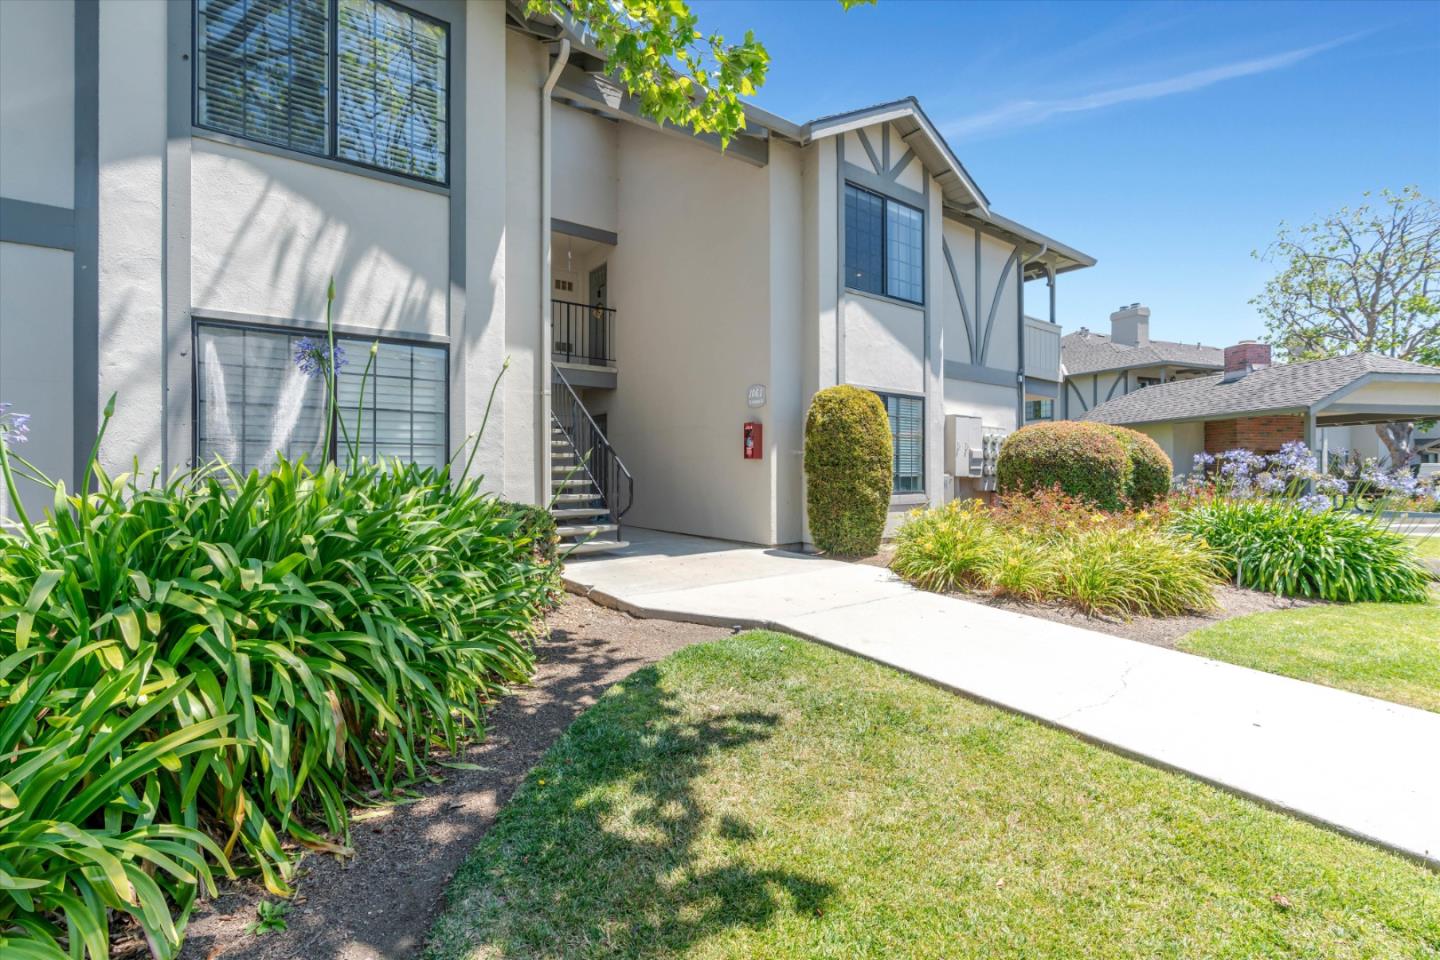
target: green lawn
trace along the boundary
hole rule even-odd
[[[1179,640],[1179,649],[1237,664],[1357,692],[1429,710],[1440,711],[1440,604],[1389,604],[1330,605],[1255,614],[1210,625]]]
[[[1440,559],[1440,533],[1433,533],[1422,536],[1411,535],[1410,540],[1416,552],[1420,557],[1428,559]]]
[[[617,686],[576,722],[534,771],[453,881],[449,905],[433,931],[429,958],[635,957],[740,958],[1081,958],[1440,957],[1440,878],[1409,862],[1190,780],[1102,750],[1064,733],[970,701],[866,661],[776,634],[750,633],[687,649]]]

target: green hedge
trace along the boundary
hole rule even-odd
[[[997,467],[998,492],[1008,495],[1046,489],[1058,485],[1063,492],[1086,500],[1106,510],[1122,509],[1131,469],[1125,446],[1105,429],[1095,424],[1073,421],[1031,424],[1007,437],[1001,447]]]
[[[1122,427],[1102,424],[1095,424],[1119,441],[1127,456],[1130,466],[1124,494],[1130,507],[1146,507],[1165,499],[1172,487],[1173,463],[1154,439],[1138,431]]]
[[[1002,444],[997,469],[997,485],[1001,494],[1022,494],[1059,486],[1064,493],[1084,499],[1103,509],[1112,510],[1150,505],[1164,498],[1170,489],[1172,469],[1170,460],[1152,438],[1136,431],[1112,425],[1073,421],[1031,424],[1010,435]]]
[[[893,484],[893,449],[888,417],[879,396],[867,390],[842,384],[816,393],[806,420],[804,464],[806,475],[808,516],[812,540],[824,552],[844,556],[866,556],[877,552],[882,538]]]

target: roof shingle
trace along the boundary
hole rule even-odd
[[[1369,353],[1358,353],[1334,358],[1279,365],[1256,370],[1238,380],[1224,384],[1221,374],[1151,386],[1107,401],[1080,415],[1077,419],[1124,425],[1308,409],[1366,374],[1440,374],[1440,368]]]
[[[1223,349],[1197,344],[1152,340],[1145,346],[1134,346],[1113,342],[1111,337],[1083,329],[1064,336],[1061,341],[1062,361],[1067,375],[1080,375],[1145,366],[1176,365],[1201,369],[1223,369]]]

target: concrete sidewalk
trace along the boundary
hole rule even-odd
[[[1440,715],[966,601],[915,590],[882,568],[678,535],[627,529],[628,547],[611,554],[569,562],[564,573],[568,589],[638,616],[781,630],[867,657],[976,698],[1028,715],[1158,765],[1171,768],[1440,867]]]

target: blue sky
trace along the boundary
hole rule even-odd
[[[1223,345],[1264,331],[1249,301],[1275,269],[1249,256],[1271,240],[1280,221],[1300,222],[1359,201],[1362,191],[1416,184],[1432,196],[1440,193],[1440,3],[953,3],[888,0],[843,12],[837,0],[692,0],[702,28],[736,38],[751,27],[772,54],[770,77],[754,101],[796,122],[914,94],[998,211],[1097,257],[1099,266],[1059,278],[1060,319],[1068,331],[1083,325],[1108,332],[1108,314],[1121,304],[1139,300],[1152,307],[1152,337]]]

